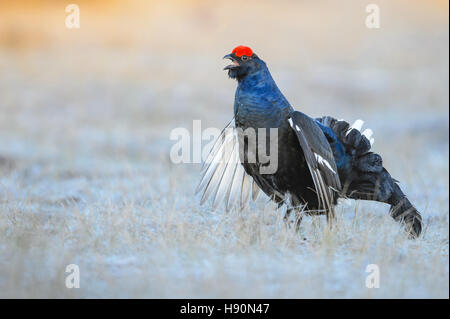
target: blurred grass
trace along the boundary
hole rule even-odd
[[[366,1],[227,1],[77,1],[81,11],[81,29],[69,30],[64,27],[66,1],[4,1],[0,2],[0,219],[0,293],[2,297],[317,297],[448,297],[448,128],[448,1],[377,1],[381,10],[381,28],[373,31],[364,27]],[[307,218],[302,229],[306,242],[282,226],[279,213],[262,198],[244,214],[211,212],[208,206],[200,208],[192,191],[198,179],[198,168],[190,165],[178,166],[169,163],[169,131],[178,126],[191,127],[193,119],[201,119],[203,127],[222,127],[231,118],[235,83],[226,78],[221,57],[238,44],[247,44],[266,61],[282,91],[296,108],[315,117],[326,114],[352,121],[361,118],[375,131],[375,151],[381,153],[385,164],[423,214],[426,227],[423,238],[409,242],[387,214],[387,207],[363,202],[341,204],[340,223],[335,234],[322,234],[321,219]],[[64,287],[64,267],[71,262],[81,266],[81,289],[75,292]],[[364,288],[365,265],[379,262],[382,274],[381,288],[375,291]]]

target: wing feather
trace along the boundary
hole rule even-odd
[[[329,213],[334,214],[334,191],[340,191],[341,186],[336,166],[331,148],[324,134],[314,121],[303,113],[295,111],[291,113],[291,117],[287,120],[296,134],[303,152],[310,171],[318,198],[319,205],[319,209],[323,209]]]
[[[214,196],[213,203],[213,209],[216,209],[218,205],[222,202],[228,192],[228,190],[230,187],[230,182],[235,170],[233,168],[233,155],[236,150],[235,146],[232,148],[230,157],[227,162],[227,166],[224,171],[222,178],[217,188],[217,190]]]
[[[201,170],[202,174],[207,168],[215,154],[217,154],[218,149],[222,146],[223,142],[223,140],[226,136],[226,130],[232,127],[233,120],[232,119],[222,131],[220,135],[216,140],[213,145],[209,153],[202,166]]]
[[[246,174],[244,174],[242,182],[242,189],[241,194],[240,209],[243,210],[244,210],[248,203],[249,198],[250,194],[250,190],[251,186],[252,178],[250,175]]]
[[[237,165],[236,169],[230,190],[230,194],[227,199],[226,204],[226,210],[229,211],[234,205],[239,197],[242,185],[242,181],[243,175],[246,173],[243,167],[239,162],[239,165]]]
[[[255,202],[256,201],[259,194],[259,191],[260,189],[255,180],[253,180],[252,185],[252,200]]]
[[[230,145],[234,145],[236,141],[230,137],[222,136],[222,135],[217,139],[222,139],[222,142],[218,144],[218,148],[214,152],[212,156],[208,156],[209,162],[205,167],[202,173],[203,175],[199,184],[196,189],[196,193],[199,193],[210,181],[213,175],[221,166],[224,162],[224,157],[227,153],[225,151],[229,149]],[[229,134],[222,133],[226,135],[231,135]]]
[[[211,196],[213,203],[213,209],[217,208],[220,203],[225,201],[227,212],[236,205],[241,209],[245,208],[252,193],[252,200],[256,201],[260,189],[251,176],[246,173],[240,161],[239,154],[239,142],[236,130],[234,126],[234,121],[231,121],[224,129],[213,145],[201,169],[202,176],[196,189],[196,193],[202,192],[200,204],[204,204]]]

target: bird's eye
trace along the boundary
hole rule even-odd
[[[248,59],[249,58],[245,55],[244,55],[240,58],[244,61]]]

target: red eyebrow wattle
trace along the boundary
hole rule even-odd
[[[244,55],[249,57],[253,55],[253,52],[251,48],[244,46],[240,45],[242,46],[237,46],[237,47],[233,49],[232,54],[233,52],[236,56],[240,57]]]

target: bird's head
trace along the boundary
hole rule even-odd
[[[224,70],[228,70],[228,74],[230,78],[236,79],[239,81],[246,77],[246,76],[255,72],[259,69],[261,65],[261,61],[255,53],[253,53],[252,49],[248,47],[244,46],[239,46],[233,49],[232,53],[228,54],[223,57],[225,59],[229,59],[233,62],[224,68]]]

